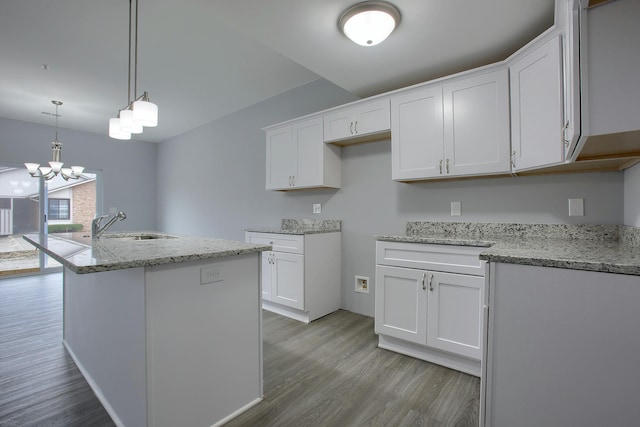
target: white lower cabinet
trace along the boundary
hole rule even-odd
[[[304,309],[304,255],[275,252],[270,252],[271,258],[270,268],[267,272],[263,270],[264,275],[271,274],[270,282],[271,286],[270,295],[270,301],[300,310]]]
[[[428,273],[428,283],[429,295],[427,307],[427,346],[479,360],[482,355],[481,347],[482,337],[482,315],[483,293],[485,277],[436,272]]]
[[[485,264],[477,258],[483,248],[378,241],[376,251],[376,268],[375,331],[379,336],[379,347],[385,348],[475,375],[480,376],[482,353],[484,313]]]
[[[341,232],[296,235],[279,233],[245,232],[245,240],[250,243],[267,244],[272,246],[272,251],[263,252],[261,274],[262,308],[307,323],[338,310],[341,302]]]

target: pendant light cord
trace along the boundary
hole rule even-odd
[[[136,7],[135,14],[135,46],[134,59],[135,57],[134,66],[134,100],[137,96],[137,81],[138,59],[138,4],[138,0],[135,0]]]

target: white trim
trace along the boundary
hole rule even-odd
[[[63,344],[68,353],[71,357],[76,365],[96,396],[103,406],[115,424],[119,427],[126,427],[124,423],[120,420],[115,411],[110,404],[102,392],[100,388],[96,383],[92,377],[76,357],[74,353],[69,346],[63,338]]]
[[[215,423],[210,427],[216,427],[221,426],[238,416],[259,403],[263,401],[263,396],[250,402],[236,411],[230,414],[224,418]]]

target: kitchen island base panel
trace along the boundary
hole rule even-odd
[[[404,340],[384,335],[379,335],[378,347],[382,349],[389,350],[433,363],[466,373],[480,378],[481,370],[481,361],[459,356],[455,354],[441,351],[436,349],[414,344]]]
[[[259,279],[260,259],[258,254],[224,258],[215,263],[184,263],[147,268],[146,278],[147,318],[147,374],[149,425],[158,427],[167,426],[209,426],[262,397],[261,320]],[[213,267],[218,273],[214,283],[201,284],[201,268]]]
[[[146,400],[145,335],[145,311],[144,268],[138,268],[80,275],[74,273],[65,267],[63,275],[63,342],[69,353],[98,398],[116,424],[120,426],[146,426],[147,410]]]
[[[65,345],[94,391],[118,426],[142,426],[157,427],[181,425],[221,425],[262,400],[262,359],[260,289],[260,253],[88,274],[77,274],[68,269],[64,270],[64,335]],[[202,284],[202,270],[215,271],[213,283]]]

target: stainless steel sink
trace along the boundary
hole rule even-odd
[[[132,233],[123,233],[121,234],[106,234],[101,237],[104,238],[109,239],[128,240],[141,241],[161,239],[173,239],[178,236],[174,236],[162,234],[156,234],[144,233],[140,234]]]

